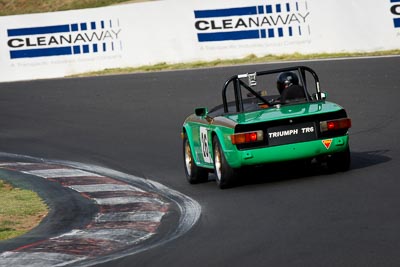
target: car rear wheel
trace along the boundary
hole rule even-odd
[[[220,142],[216,136],[214,136],[213,140],[213,144],[214,166],[214,172],[216,176],[216,181],[219,187],[222,189],[230,187],[233,183],[236,176],[236,173],[234,169],[230,167],[226,160],[225,156],[221,148]]]
[[[192,154],[192,151],[186,134],[185,133],[183,140],[183,155],[185,172],[188,182],[192,184],[204,182],[208,180],[208,171],[204,168],[198,167],[194,161]]]
[[[339,172],[337,171],[343,172],[348,171],[350,168],[351,161],[350,150],[348,147],[345,151],[333,154],[328,158],[327,165],[329,170],[335,172]]]

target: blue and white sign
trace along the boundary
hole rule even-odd
[[[394,17],[393,19],[394,27],[396,28],[400,28],[400,0],[390,0],[391,3],[393,3],[390,10]]]
[[[7,30],[7,43],[9,50],[10,59],[31,58],[72,55],[105,53],[115,51],[120,51],[122,48],[122,42],[120,38],[121,29],[119,25],[119,20],[109,20],[105,20],[55,25],[47,25],[32,27],[12,28]]]
[[[286,1],[273,4],[262,4],[266,2],[261,1],[259,5],[218,9],[194,10],[195,24],[195,28],[197,32],[197,37],[199,42],[210,42],[234,40],[257,39],[266,39],[288,37],[297,37],[305,35],[310,36],[310,26],[308,21],[309,13],[307,1]]]

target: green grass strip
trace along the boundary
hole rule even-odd
[[[400,50],[389,50],[385,51],[352,53],[327,53],[305,54],[296,53],[292,54],[272,55],[271,54],[259,57],[253,54],[240,59],[206,61],[198,61],[186,63],[172,64],[167,64],[165,61],[154,65],[149,65],[137,67],[117,68],[106,69],[99,71],[90,72],[69,76],[72,77],[95,76],[117,74],[123,74],[141,72],[148,72],[170,70],[193,69],[200,68],[224,66],[228,66],[246,64],[252,64],[278,62],[297,61],[305,60],[326,59],[343,58],[366,57],[381,56],[400,55]]]
[[[15,15],[23,14],[40,13],[71,10],[90,8],[101,7],[113,5],[123,3],[129,3],[150,1],[152,0],[57,0],[59,1],[51,0],[0,0],[0,16]]]
[[[42,219],[47,215],[48,209],[46,205],[36,193],[31,191],[12,187],[11,185],[0,179],[0,240],[3,240],[13,238],[23,234],[27,232],[39,224]]]

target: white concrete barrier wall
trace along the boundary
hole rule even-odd
[[[139,66],[163,62],[172,63],[219,59],[238,58],[253,54],[260,56],[268,54],[358,52],[400,49],[400,0],[237,0],[233,1],[219,0],[164,0],[160,1],[130,4],[100,8],[50,13],[0,17],[0,82],[32,79],[62,77],[68,75],[111,68]]]

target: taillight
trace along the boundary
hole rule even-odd
[[[344,119],[340,119],[328,121],[321,121],[320,124],[320,128],[321,132],[331,131],[343,129],[347,129],[351,127],[351,119],[349,118],[342,118]]]
[[[231,140],[232,144],[236,145],[240,144],[256,142],[261,141],[263,141],[263,131],[259,130],[261,131],[248,132],[238,133],[231,135]]]

